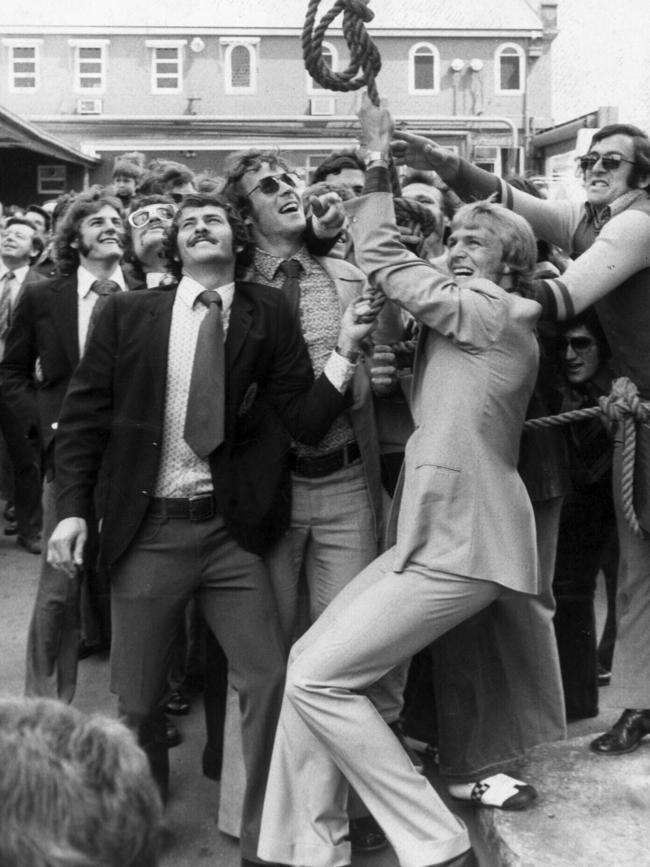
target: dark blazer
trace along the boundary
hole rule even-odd
[[[62,403],[71,376],[79,361],[77,312],[78,308],[77,279],[75,274],[68,276],[57,276],[47,280],[25,281],[13,311],[3,359],[0,365],[0,385],[2,396],[20,422],[23,431],[30,437],[41,433],[46,460],[50,454]],[[130,290],[138,287],[126,277],[126,282]],[[38,359],[39,378],[35,380],[34,371]]]
[[[156,483],[161,457],[169,335],[176,291],[151,290],[112,296],[98,320],[88,348],[71,381],[62,411],[57,435],[56,464],[59,519],[89,514],[95,481],[103,456],[108,479],[100,557],[109,565],[123,554],[140,528]],[[318,443],[337,415],[347,406],[348,398],[340,394],[323,374],[315,382],[307,351],[281,291],[237,282],[226,341],[226,372],[225,442],[209,456],[217,506],[231,535],[247,550],[262,554],[288,525],[290,505],[288,463],[289,435],[307,443]]]

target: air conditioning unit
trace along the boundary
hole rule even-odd
[[[332,97],[315,97],[310,99],[310,115],[315,116],[330,116],[335,114],[335,99]]]
[[[91,99],[87,98],[77,100],[77,113],[81,115],[98,115],[102,113],[102,100],[95,98]]]

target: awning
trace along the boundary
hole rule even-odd
[[[0,105],[0,148],[21,148],[58,160],[90,167],[97,165],[102,159],[97,156],[90,156],[28,122]]]

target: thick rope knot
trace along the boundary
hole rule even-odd
[[[613,381],[611,390],[609,394],[599,399],[599,404],[603,414],[613,422],[621,422],[630,417],[637,423],[643,423],[648,417],[648,411],[647,406],[642,400],[635,384],[625,376]]]
[[[369,97],[375,105],[380,104],[375,79],[381,68],[381,58],[379,52],[366,31],[364,24],[372,20],[374,13],[367,7],[367,0],[338,0],[323,16],[316,27],[315,20],[320,0],[310,0],[303,29],[302,45],[305,67],[313,79],[326,89],[337,91],[352,91],[367,87]],[[327,29],[337,16],[343,12],[342,31],[350,52],[350,62],[346,69],[341,72],[334,72],[322,58],[322,44]]]

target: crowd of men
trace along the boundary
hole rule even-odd
[[[588,536],[593,522],[613,532],[614,508],[598,510],[597,501],[615,502],[619,545],[617,639],[609,690],[623,717],[590,745],[601,756],[631,752],[650,731],[650,423],[639,422],[634,504],[641,531],[631,529],[620,502],[622,426],[597,420],[587,439],[577,429],[523,434],[524,420],[595,401],[614,376],[626,376],[650,400],[650,139],[634,126],[614,125],[598,131],[580,162],[587,204],[545,199],[523,178],[503,180],[406,131],[394,132],[389,112],[364,100],[359,149],[333,153],[306,179],[278,151],[251,149],[230,155],[223,176],[197,175],[181,164],[126,153],[115,162],[111,185],[64,196],[55,203],[17,208],[4,221],[0,243],[0,424],[5,528],[27,552],[41,555],[38,587],[26,640],[26,696],[73,702],[80,658],[110,648],[111,682],[121,718],[136,736],[164,804],[170,791],[169,750],[180,738],[168,716],[189,711],[186,683],[202,684],[206,722],[203,774],[220,780],[229,753],[244,756],[224,770],[220,798],[229,801],[229,831],[240,837],[242,862],[337,867],[391,842],[402,867],[476,864],[466,829],[430,786],[405,734],[437,748],[440,772],[453,798],[500,809],[528,809],[538,792],[513,772],[527,748],[564,737],[566,720],[598,713],[597,685],[610,682],[611,653],[598,657],[592,607],[595,576],[606,564],[605,532]],[[565,601],[578,595],[591,634],[577,656],[570,650],[582,627],[556,618],[554,591]],[[224,736],[228,692],[235,696],[241,750]],[[579,559],[562,558],[575,531],[590,557],[587,577]]]

